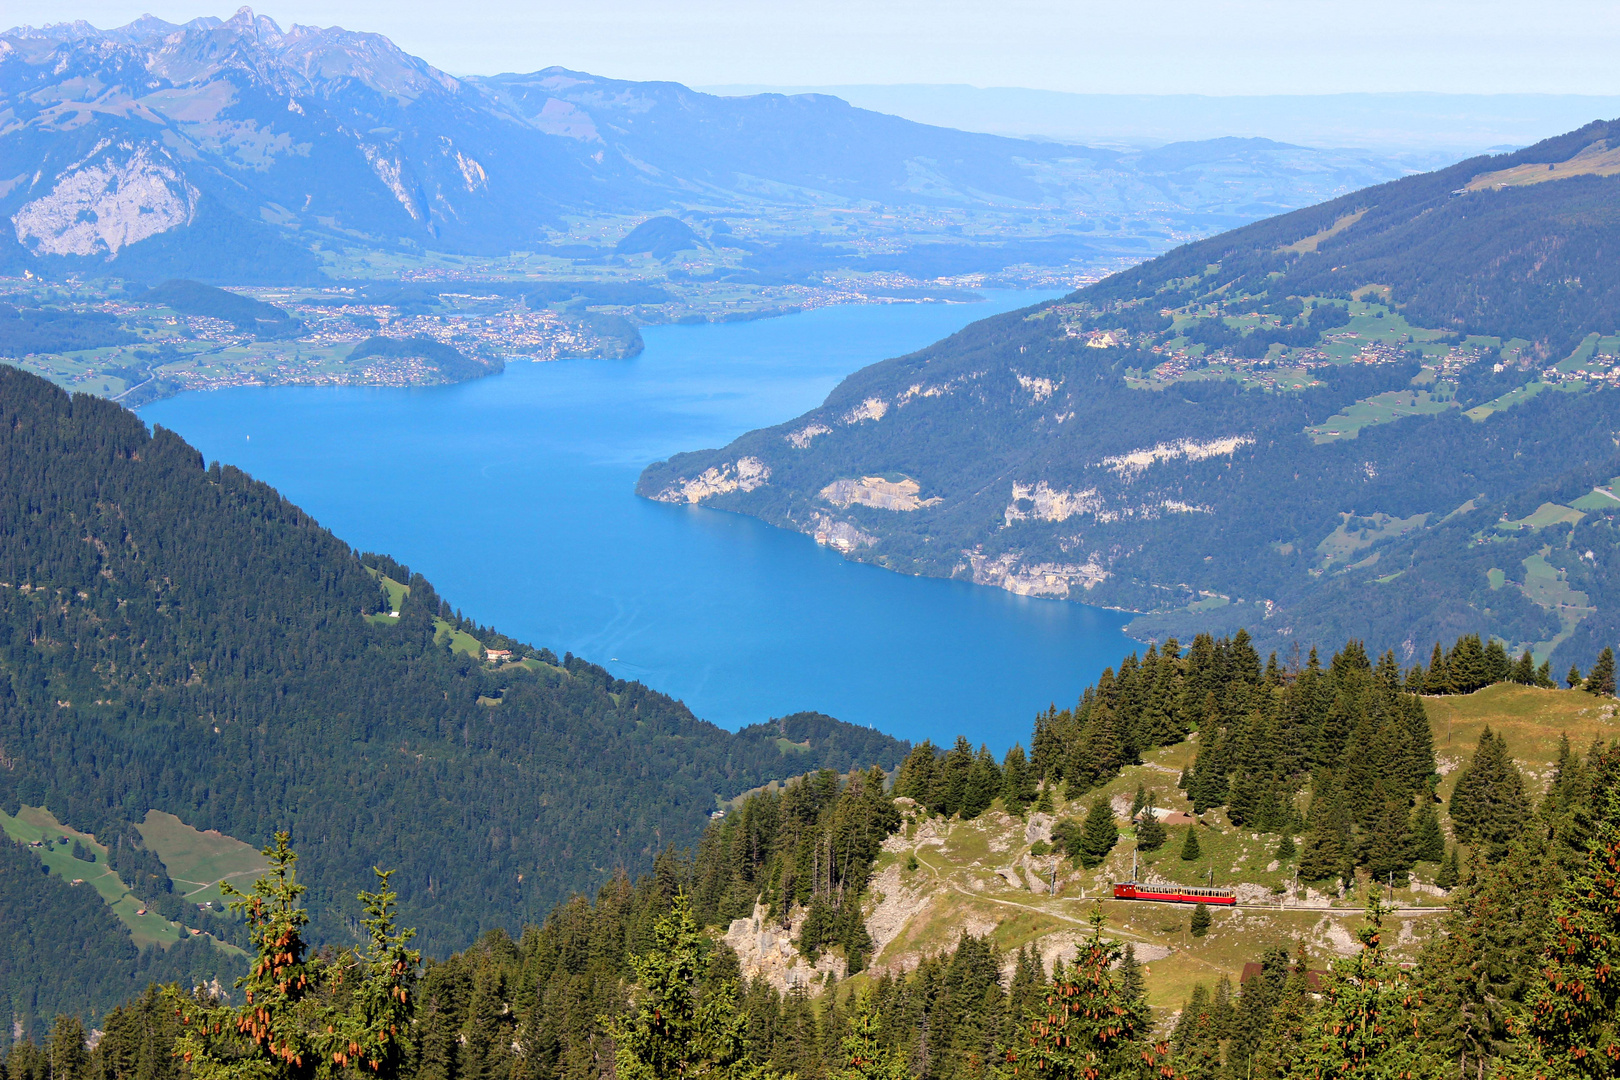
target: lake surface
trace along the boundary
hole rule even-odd
[[[871,362],[915,350],[985,316],[1045,299],[1046,293],[998,292],[984,303],[845,306],[750,323],[658,327],[645,331],[646,351],[635,360],[514,363],[499,376],[439,389],[247,388],[184,395],[146,406],[140,415],[178,431],[207,457],[236,465],[273,485],[353,546],[388,553],[427,577],[447,600],[474,619],[522,640],[575,654],[682,699],[701,717],[731,728],[801,710],[816,710],[915,740],[951,741],[960,732],[998,752],[1029,737],[1034,714],[1052,702],[1070,705],[1102,669],[1136,647],[1120,632],[1127,615],[955,582],[908,577],[847,561],[810,539],[739,515],[637,499],[632,488],[643,466],[679,451],[719,446],[750,429],[781,422],[816,406],[842,377]]]

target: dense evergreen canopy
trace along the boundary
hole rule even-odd
[[[303,853],[315,939],[349,941],[353,931],[331,906],[366,886],[372,866],[395,867],[403,921],[420,929],[424,946],[442,954],[491,928],[540,919],[559,899],[604,880],[617,867],[640,870],[664,844],[695,841],[719,799],[816,767],[895,766],[908,748],[876,732],[808,713],[730,733],[697,719],[681,703],[574,658],[522,645],[459,617],[425,580],[383,557],[362,558],[271,489],[232,467],[208,466],[179,437],[103,400],[67,394],[31,374],[0,367],[0,810],[39,805],[106,842],[132,888],[161,892],[165,885],[130,825],[155,808],[256,844],[286,827]],[[523,662],[494,664],[452,649],[451,629],[517,650]],[[390,609],[377,571],[401,575],[411,587],[396,618],[372,618]]]

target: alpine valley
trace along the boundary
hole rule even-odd
[[[640,221],[659,213],[681,215],[617,253],[718,252],[732,274],[775,280],[843,269],[939,275],[995,271],[1022,263],[1055,267],[1139,258],[1176,238],[1200,235],[1408,172],[1403,158],[1362,151],[1311,150],[1257,139],[1224,139],[1129,153],[974,134],[904,121],[821,95],[718,97],[669,83],[631,83],[555,68],[528,73],[454,79],[375,34],[276,23],[245,8],[227,22],[210,17],[177,26],[149,16],[107,32],[81,22],[0,33],[0,212],[10,223],[0,240],[0,268],[116,276],[150,283],[176,276],[229,285],[318,281],[359,272],[344,253],[380,250],[409,260],[430,251],[492,256],[534,251],[564,260],[605,258]]]
[[[1477,629],[1559,663],[1585,662],[1620,631],[1620,436],[1620,284],[1615,257],[1620,250],[1620,123],[1596,123],[1529,148],[1387,183],[1179,248],[1059,300],[978,323],[921,352],[876,364],[847,378],[817,410],[714,451],[682,454],[643,473],[642,495],[750,513],[897,572],[956,577],[1028,594],[1079,599],[1142,612],[1130,630],[1145,639],[1243,627],[1271,646],[1356,637],[1411,662],[1430,641]]]
[[[229,20],[60,25],[0,35],[0,429],[0,958],[0,1080],[1616,1080],[1620,1058],[1620,740],[1614,647],[1620,624],[1620,120],[1418,175],[1388,156],[1224,139],[1126,153],[916,125],[819,95],[722,97],[563,70],[455,79],[374,34],[277,24],[245,9]],[[1052,599],[1029,602],[961,585],[888,579],[776,533],[841,574],[1001,602],[1033,620],[1074,599],[1131,610],[1143,648],[1075,678],[1077,699],[1036,705],[1004,754],[945,729],[916,744],[807,710],[724,731],[658,689],[479,621],[393,555],[355,549],[274,488],[126,408],[158,396],[279,382],[420,386],[500,375],[507,358],[564,359],[610,376],[558,408],[598,409],[652,322],[738,322],[823,303],[974,300],[979,285],[1089,284],[854,373],[805,416],[646,467],[636,490],[650,499],[750,514],[874,565]],[[467,465],[498,483],[469,532],[520,503],[487,397],[468,395]],[[938,336],[965,316],[879,347],[870,329],[796,344],[842,367]],[[1029,676],[957,642],[946,659],[1013,703],[1030,698]],[[762,370],[728,357],[684,386],[651,374],[662,397],[721,399]],[[525,574],[522,562],[469,542],[454,554],[489,575]],[[489,381],[417,394],[342,390],[378,400],[430,400],[516,385]],[[891,640],[929,620],[913,616],[859,660],[892,682]],[[777,603],[767,618],[795,650],[814,636]],[[739,519],[636,502],[637,510],[770,532]],[[766,416],[801,408],[833,383],[825,370]],[[753,414],[681,441],[721,441],[761,419]],[[570,556],[548,565],[610,593]],[[422,470],[385,462],[423,492]],[[281,434],[310,452],[309,424]],[[541,429],[526,398],[509,413]]]

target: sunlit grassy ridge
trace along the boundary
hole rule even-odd
[[[1368,882],[1344,898],[1295,880],[1298,857],[1278,858],[1279,836],[1234,827],[1223,810],[1207,812],[1194,825],[1170,824],[1167,844],[1152,853],[1138,853],[1125,817],[1138,785],[1148,790],[1160,812],[1190,815],[1192,806],[1176,783],[1197,752],[1197,739],[1153,752],[1101,788],[1074,800],[1057,799],[1054,814],[1017,819],[997,807],[973,821],[945,820],[908,808],[906,822],[879,857],[869,924],[880,945],[873,968],[907,969],[925,955],[949,949],[963,932],[988,935],[1007,953],[1030,944],[1049,958],[1068,949],[1085,931],[1086,918],[1100,898],[1110,934],[1135,944],[1146,965],[1146,989],[1155,1008],[1178,1008],[1195,983],[1237,976],[1269,946],[1305,947],[1315,967],[1353,949]],[[1466,696],[1425,698],[1442,776],[1437,794],[1446,801],[1486,726],[1501,733],[1535,795],[1547,789],[1564,735],[1578,752],[1620,736],[1615,701],[1581,692],[1498,684]],[[1110,799],[1121,822],[1121,840],[1101,866],[1089,871],[1055,855],[1031,855],[1031,840],[1065,817],[1079,817],[1098,797]],[[1137,878],[1195,884],[1213,882],[1237,889],[1238,907],[1215,910],[1212,930],[1200,939],[1190,935],[1188,906],[1111,900],[1111,883],[1131,876],[1135,855]],[[1393,951],[1409,960],[1437,926],[1446,900],[1433,883],[1440,866],[1420,862],[1407,886],[1395,889]],[[1198,831],[1200,858],[1185,861],[1179,856],[1188,828]],[[1048,883],[1056,872],[1056,897],[1031,884],[1031,872]],[[1296,800],[1302,810],[1309,806],[1307,791]]]

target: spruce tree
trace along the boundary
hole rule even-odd
[[[1582,684],[1582,677],[1577,665],[1572,664],[1566,676],[1566,683],[1569,689],[1573,689]]]
[[[50,1080],[91,1080],[89,1075],[90,1059],[85,1047],[86,1036],[82,1022],[78,1018],[64,1015],[56,1017],[46,1049]]]
[[[894,796],[913,799],[922,806],[937,810],[930,804],[937,778],[939,764],[937,751],[931,741],[925,740],[913,748],[901,764],[894,783]]]
[[[1436,885],[1440,888],[1449,891],[1458,884],[1460,875],[1459,859],[1457,847],[1451,846],[1436,876]]]
[[[1192,862],[1197,860],[1202,856],[1197,835],[1197,825],[1190,825],[1187,829],[1183,844],[1180,850],[1180,858],[1184,861]]]
[[[360,893],[369,941],[366,953],[310,956],[302,934],[309,918],[298,902],[306,887],[296,882],[296,856],[284,831],[263,852],[271,867],[245,895],[226,882],[220,885],[232,910],[244,914],[257,958],[247,975],[236,980],[246,1001],[237,1007],[169,987],[167,999],[184,1025],[175,1052],[184,1057],[195,1080],[303,1080],[332,1071],[362,1070],[385,1078],[397,1076],[405,1060],[415,1003],[410,991],[421,954],[407,947],[415,931],[395,929],[396,895],[388,889],[389,872],[377,871],[379,891]],[[323,999],[341,990],[343,1004],[338,1007]]]
[[[1483,731],[1471,762],[1460,774],[1450,802],[1450,814],[1454,831],[1461,842],[1481,846],[1492,860],[1505,853],[1507,844],[1527,826],[1531,807],[1520,770],[1507,751],[1505,740],[1488,727]]]
[[[1610,746],[1587,763],[1593,774],[1591,804],[1594,825],[1585,863],[1571,873],[1552,903],[1540,966],[1541,980],[1531,994],[1526,1040],[1532,1063],[1544,1063],[1551,1076],[1575,1077],[1584,1080],[1608,1080],[1620,1072],[1620,935],[1620,791],[1620,747]]]
[[[930,802],[932,808],[948,817],[953,816],[963,809],[969,777],[975,761],[975,754],[965,737],[958,736],[952,750],[945,755],[937,774]]]
[[[1614,697],[1616,688],[1615,662],[1613,648],[1606,645],[1584,683],[1584,689],[1588,692],[1599,696]]]
[[[839,1066],[830,1072],[831,1080],[909,1080],[910,1072],[901,1056],[894,1052],[882,1029],[872,987],[862,989],[857,999],[848,1034],[841,1039]]]
[[[607,1022],[616,1048],[617,1075],[625,1080],[659,1080],[728,1072],[743,1056],[746,1021],[735,1005],[735,985],[728,983],[699,992],[699,964],[706,940],[694,920],[687,896],[678,894],[670,911],[654,923],[649,950],[629,959],[638,983],[633,1007],[624,1017]]]
[[[1414,861],[1439,863],[1445,856],[1445,842],[1435,805],[1430,799],[1423,799],[1414,816],[1411,827],[1412,841],[1411,854]]]
[[[1167,830],[1158,818],[1157,811],[1149,805],[1143,812],[1136,829],[1138,849],[1145,852],[1152,852],[1163,846],[1167,839]]]
[[[1190,932],[1193,937],[1204,937],[1207,933],[1213,920],[1206,904],[1201,902],[1196,904],[1190,920]]]
[[[1001,796],[1008,811],[1021,816],[1036,794],[1034,779],[1021,744],[1015,744],[1006,753],[1002,767],[1002,785]]]
[[[1055,970],[1050,988],[1029,1012],[1023,1037],[1005,1050],[1004,1059],[1010,1077],[1049,1080],[1092,1080],[1099,1077],[1148,1080],[1165,1064],[1168,1047],[1150,1044],[1151,1018],[1145,1005],[1129,1001],[1116,974],[1111,969],[1122,951],[1118,943],[1101,937],[1103,918],[1099,905],[1091,914],[1092,935],[1084,942],[1072,968]]]
[[[1286,862],[1294,857],[1298,851],[1291,831],[1285,831],[1276,851],[1276,856],[1279,862]]]
[[[1443,694],[1449,691],[1449,674],[1446,669],[1445,656],[1441,645],[1437,640],[1432,653],[1429,668],[1424,679],[1425,693],[1432,694]]]
[[[1333,976],[1324,988],[1323,1003],[1307,1024],[1301,1038],[1300,1054],[1289,1074],[1295,1080],[1319,1080],[1323,1078],[1381,1080],[1414,1080],[1439,1075],[1416,1033],[1414,1008],[1417,996],[1410,976],[1386,957],[1382,947],[1382,923],[1385,912],[1374,889],[1369,894],[1366,925],[1358,934],[1363,950],[1353,959],[1335,961]]]
[[[1094,868],[1102,863],[1118,841],[1119,835],[1110,803],[1105,797],[1094,801],[1088,812],[1078,840],[1077,851],[1070,851],[1085,868]]]
[[[964,786],[960,813],[963,820],[972,820],[990,808],[1001,789],[1003,781],[1000,770],[986,747],[982,745],[971,763]]]
[[[1051,785],[1047,783],[1042,783],[1033,809],[1039,813],[1050,814],[1055,812],[1055,809]]]
[[[1464,883],[1454,889],[1439,933],[1432,936],[1420,954],[1417,984],[1423,989],[1418,1018],[1426,1039],[1440,1057],[1454,1065],[1468,1063],[1461,1071],[1468,1076],[1491,1071],[1490,1064],[1508,1050],[1516,1027],[1522,1023],[1525,1001],[1536,975],[1544,923],[1559,886],[1559,873],[1543,843],[1515,844],[1507,858],[1489,866],[1476,858]]]

